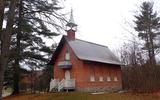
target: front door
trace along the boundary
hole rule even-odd
[[[66,80],[70,80],[70,71],[69,70],[65,70],[65,78]]]

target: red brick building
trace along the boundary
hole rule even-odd
[[[72,89],[84,91],[93,91],[117,89],[121,89],[122,87],[121,67],[119,66],[121,65],[119,61],[116,57],[108,48],[108,47],[93,43],[81,40],[75,38],[75,35],[76,29],[73,29],[77,26],[74,22],[73,17],[71,12],[71,15],[70,20],[67,25],[69,28],[67,31],[67,36],[63,36],[58,46],[51,59],[50,64],[53,65],[54,69],[54,74],[50,84],[50,90],[56,90],[60,91],[64,89]]]

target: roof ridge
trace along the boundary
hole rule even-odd
[[[84,42],[85,42],[96,45],[101,46],[108,48],[108,46],[103,45],[95,43],[88,41],[80,39],[75,38],[77,39],[74,40],[78,40]],[[68,38],[66,37],[68,36],[64,35],[65,38]],[[72,41],[74,41],[73,39]]]
[[[107,48],[109,47],[101,44],[100,44],[88,41],[79,39],[75,39],[78,40],[92,44],[102,46]]]

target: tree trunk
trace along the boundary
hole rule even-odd
[[[153,33],[150,32],[150,39],[151,51],[152,56],[151,57],[151,63],[152,61],[151,65],[154,66],[155,66],[156,63],[154,50],[153,37]]]
[[[149,39],[149,43],[150,57],[150,64],[152,67],[155,66],[156,63],[154,50],[153,37],[153,33],[151,31],[150,27],[148,27],[148,39],[149,37],[148,41]]]
[[[0,0],[0,30],[2,30],[3,21],[4,15],[4,0]],[[1,31],[0,33],[1,35]]]
[[[149,31],[146,31],[147,36],[146,39],[146,45],[148,53],[149,61],[150,66],[152,64],[152,60],[151,57],[152,59],[152,54],[150,46],[150,38]]]
[[[11,38],[11,34],[13,27],[14,20],[15,10],[17,0],[11,0],[10,3],[8,17],[7,15],[8,19],[7,17],[7,23],[6,30],[2,32],[4,33],[1,34],[1,48],[0,63],[0,100],[2,99],[2,93],[3,81],[5,68],[7,65],[8,60],[9,56],[9,50]]]
[[[13,83],[13,95],[19,94],[19,81],[20,77],[19,64],[19,60],[20,59],[16,58],[14,66],[14,71],[13,80],[14,78]]]
[[[14,70],[14,75],[13,90],[13,94],[16,95],[14,94],[19,94],[19,88],[20,74],[20,55],[21,47],[20,43],[21,39],[21,28],[22,30],[21,26],[22,24],[21,23],[23,19],[22,17],[23,11],[23,2],[24,1],[20,0],[19,8],[19,12],[18,25],[18,30],[17,35],[16,39],[17,37],[16,46],[16,53],[17,51],[16,55],[17,54],[15,59]]]
[[[2,43],[1,45],[2,40],[1,42],[2,28],[3,24],[4,12],[4,0],[0,0],[0,100],[2,99],[2,91],[3,83],[3,79],[4,75],[3,77],[4,69],[1,65],[1,51]]]

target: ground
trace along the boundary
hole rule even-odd
[[[67,93],[52,93],[36,94],[21,95],[5,97],[3,100],[160,100],[160,96],[151,94],[144,94],[122,93],[104,93],[96,94],[86,93],[74,92],[71,92]]]

